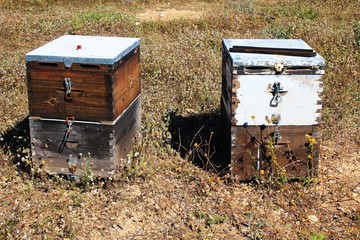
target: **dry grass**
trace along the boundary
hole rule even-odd
[[[1,142],[0,157],[2,165],[0,172],[0,239],[239,239],[360,239],[359,132],[360,88],[359,1],[342,2],[331,0],[314,3],[310,1],[268,1],[264,0],[222,1],[169,1],[94,1],[2,0],[0,6],[0,60]],[[28,113],[24,54],[57,37],[68,33],[72,34],[141,37],[142,71],[142,138],[137,147],[142,157],[135,171],[129,171],[114,181],[87,182],[81,185],[55,178],[50,178],[23,168],[27,161],[29,144],[26,129],[20,124]],[[226,176],[220,177],[210,171],[205,171],[187,160],[192,154],[180,150],[174,142],[171,129],[180,125],[181,147],[194,150],[191,141],[205,145],[211,131],[216,135],[221,84],[221,38],[255,38],[272,37],[303,38],[327,60],[327,70],[325,79],[322,133],[322,159],[320,176],[316,183],[306,182],[285,184],[276,189],[250,184],[231,184]],[[138,14],[159,10],[176,9],[202,12],[201,17],[159,19],[155,21],[142,20]],[[200,138],[194,137],[203,125]]]

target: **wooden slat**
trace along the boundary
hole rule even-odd
[[[59,118],[63,119],[69,115],[74,115],[77,120],[94,121],[112,121],[118,117],[140,93],[140,70],[139,66],[140,56],[139,48],[137,47],[112,66],[104,65],[95,65],[73,64],[70,68],[66,68],[63,63],[50,63],[28,62],[27,67],[29,106],[30,115],[51,118]],[[65,99],[65,93],[64,78],[71,78],[72,86],[70,95],[72,100]]]
[[[140,57],[140,52],[138,51],[133,57],[129,59],[125,62],[114,72],[113,79],[113,88],[114,108],[113,110],[114,116],[117,116],[123,112],[135,98],[139,95],[141,91],[140,78],[140,69],[139,65]]]
[[[96,175],[106,176],[110,172],[125,164],[124,159],[133,146],[133,139],[137,131],[140,130],[140,97],[138,97],[113,124],[107,124],[88,122],[75,122],[72,126],[73,129],[69,137],[69,141],[65,146],[62,152],[58,152],[67,128],[66,121],[35,118],[30,117],[30,133],[33,157],[33,161],[38,162],[44,160],[47,168],[51,173],[64,174],[69,174],[67,166],[67,160],[71,154],[75,159],[81,153],[83,157],[78,161],[85,161],[91,163],[92,172]],[[75,173],[81,175],[81,170]],[[90,158],[87,154],[90,153]]]
[[[313,155],[315,160],[315,165],[310,170],[309,168],[307,156],[308,155],[306,143],[305,134],[314,134],[316,126],[282,126],[278,129],[282,138],[277,146],[275,144],[275,150],[278,163],[282,167],[286,166],[286,176],[290,178],[295,177],[316,176],[319,153],[319,143],[315,146],[315,150]],[[261,142],[261,132],[258,126],[245,127],[239,126],[231,126],[231,174],[234,179],[243,181],[252,179],[258,175],[256,168],[256,160],[258,148],[258,144],[252,140],[252,136]],[[293,152],[297,160],[292,164],[285,153],[290,150]],[[274,127],[267,127],[263,132],[263,138],[274,131]],[[267,162],[263,162],[260,169],[267,171],[269,170],[269,166]]]
[[[120,119],[115,123],[115,132],[114,137],[115,135],[114,143],[115,141],[114,162],[115,168],[122,170],[125,165],[126,165],[127,155],[133,146],[136,134],[140,131],[141,127],[141,99],[139,95],[136,99],[122,115]]]

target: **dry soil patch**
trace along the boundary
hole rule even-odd
[[[188,3],[180,6],[168,4],[162,5],[158,5],[137,14],[137,18],[141,21],[156,21],[161,20],[166,21],[182,19],[190,19],[192,20],[197,19],[201,19],[207,13],[211,10],[222,6],[217,3]]]

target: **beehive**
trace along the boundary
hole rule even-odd
[[[121,114],[140,93],[139,63],[140,59],[139,39],[131,38],[65,35],[40,47],[26,55],[29,107],[30,116],[63,119],[67,116],[74,116],[77,120],[92,121],[113,121]]]
[[[221,111],[223,128],[223,143],[226,158],[230,163],[232,177],[236,180],[250,180],[259,176],[259,173],[269,174],[273,171],[281,169],[289,178],[295,177],[316,176],[319,157],[319,133],[318,129],[320,122],[322,105],[321,101],[322,85],[325,63],[324,59],[302,40],[298,39],[285,40],[281,39],[224,39],[223,44],[223,57]]]
[[[71,36],[67,35],[50,42],[26,55],[28,89],[30,120],[30,135],[34,162],[44,162],[48,171],[54,174],[83,174],[85,168],[90,168],[93,174],[106,176],[125,165],[126,156],[131,149],[135,135],[140,127],[140,69],[139,64],[140,58],[139,39],[130,38],[84,36]]]

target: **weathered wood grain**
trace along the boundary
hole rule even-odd
[[[95,121],[112,121],[118,117],[140,93],[140,54],[139,47],[137,47],[113,65],[79,64],[72,64],[71,67],[67,67],[62,63],[53,63],[31,62],[27,63],[28,94],[29,100],[29,109],[30,115],[39,117],[65,119],[66,116],[75,116],[76,120]],[[72,83],[71,93],[65,97],[64,78],[70,78]]]
[[[140,96],[138,96],[122,114],[117,119],[112,122],[95,122],[75,121],[72,126],[72,130],[63,150],[59,152],[60,147],[67,129],[67,125],[64,120],[38,118],[34,117],[30,117],[30,133],[32,148],[33,162],[45,161],[46,167],[49,172],[53,174],[69,174],[67,160],[70,158],[76,158],[79,163],[79,170],[74,174],[79,175],[83,174],[81,163],[85,163],[89,165],[94,175],[107,176],[115,170],[124,166],[127,154],[131,149],[133,145],[136,133],[140,128]]]
[[[112,94],[114,102],[113,111],[113,115],[117,116],[132,102],[135,97],[139,95],[141,91],[140,76],[140,70],[139,66],[140,58],[140,51],[138,50],[133,57],[127,60],[122,66],[115,70],[112,76],[113,80],[113,90]]]
[[[280,167],[286,170],[286,176],[289,178],[299,178],[309,176],[316,176],[319,158],[319,141],[315,146],[313,153],[311,154],[313,158],[312,163],[308,158],[308,149],[305,134],[312,134],[313,136],[317,136],[316,128],[319,126],[282,126],[278,128],[281,138],[278,143],[274,145],[276,160]],[[270,170],[271,160],[269,161],[263,157],[259,166],[257,166],[258,157],[258,150],[260,146],[259,142],[263,142],[266,143],[266,138],[269,138],[276,128],[273,126],[266,127],[262,132],[258,126],[247,126],[246,129],[242,126],[231,126],[231,173],[234,180],[250,180],[259,176],[259,170],[264,170],[266,174]],[[266,154],[270,154],[268,150]]]

